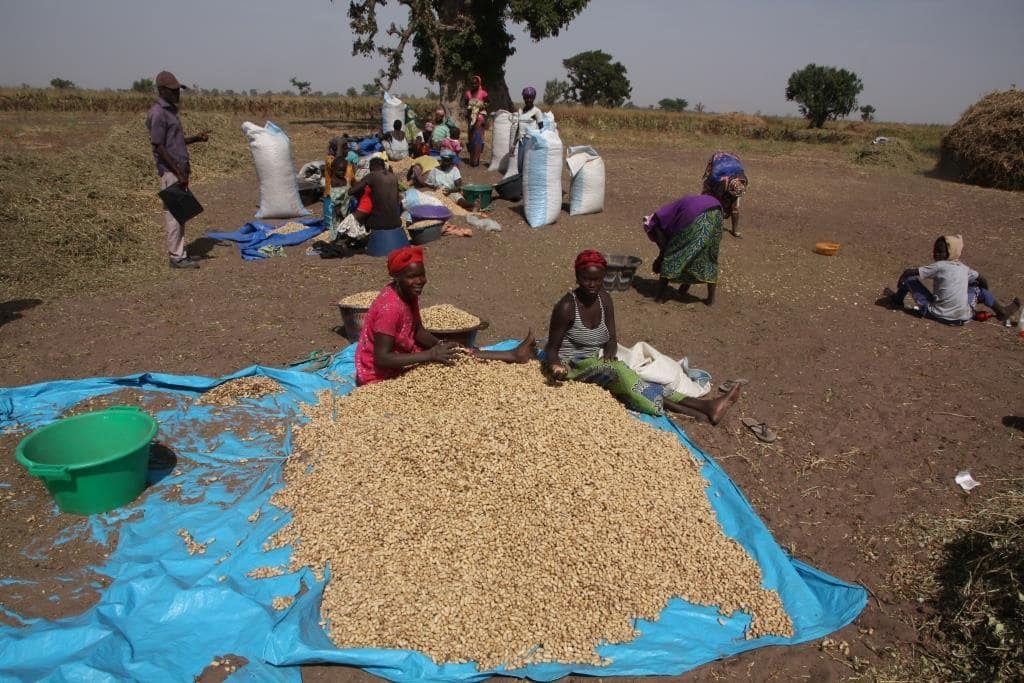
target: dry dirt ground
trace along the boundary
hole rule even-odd
[[[696,190],[710,149],[653,147],[640,149],[606,148],[608,186],[605,213],[580,217],[561,216],[556,225],[531,230],[514,207],[499,201],[493,214],[502,232],[441,240],[427,246],[427,304],[449,302],[492,322],[480,342],[545,332],[552,303],[573,284],[572,257],[584,247],[644,258],[633,290],[614,294],[620,342],[645,341],[712,373],[716,379],[750,378],[741,399],[718,428],[688,420],[681,423],[698,445],[716,458],[738,484],[779,541],[793,556],[872,591],[868,606],[856,622],[831,637],[849,644],[849,653],[815,643],[753,651],[688,673],[682,680],[855,680],[888,666],[895,651],[908,657],[930,605],[893,589],[897,562],[916,552],[898,543],[898,526],[915,514],[965,514],[1024,470],[1024,436],[1011,418],[1024,415],[1021,362],[1024,340],[992,320],[953,329],[873,304],[902,269],[927,263],[937,234],[963,233],[965,261],[987,276],[1001,300],[1024,293],[1024,195],[952,184],[923,175],[859,168],[835,151],[743,154],[752,185],[743,205],[744,239],[723,238],[721,286],[713,308],[693,299],[657,304],[650,298],[652,247],[640,229],[640,217],[663,203]],[[253,263],[240,260],[236,246],[198,239],[193,248],[203,257],[201,270],[171,272],[135,289],[39,301],[0,302],[0,383],[10,386],[56,379],[155,371],[217,376],[254,363],[276,366],[303,358],[313,349],[338,350],[347,343],[335,329],[341,322],[334,302],[344,295],[379,287],[387,281],[383,261],[364,256],[329,261],[305,255],[305,246],[289,248],[286,256]],[[258,198],[253,172],[204,186],[199,168],[194,186],[208,209],[188,230],[191,240],[210,230],[235,228],[251,218]],[[308,667],[306,680],[367,679],[366,673],[340,667]],[[781,438],[771,446],[759,443],[739,422],[743,416],[766,422]],[[982,486],[966,494],[952,480],[959,469],[970,469]],[[320,156],[322,139],[299,144],[298,161]],[[821,239],[843,244],[834,258],[811,253]],[[0,536],[7,538],[17,518],[0,518]],[[154,251],[162,229],[153,211]],[[495,177],[471,171],[470,178]]]

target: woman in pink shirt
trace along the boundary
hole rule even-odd
[[[453,363],[460,349],[453,342],[441,342],[423,327],[420,316],[419,297],[426,283],[423,247],[416,246],[397,249],[389,254],[387,261],[388,271],[394,280],[380,292],[366,314],[357,347],[355,359],[357,384],[363,385],[397,377],[410,367],[429,362]],[[483,351],[476,349],[466,349],[468,353],[480,359],[524,363],[535,356],[535,342],[531,331],[526,338],[512,351]]]
[[[482,85],[482,78],[478,75],[472,75],[470,87],[464,94],[467,124],[470,129],[476,120],[478,114],[482,113],[486,114],[488,105],[488,94]]]

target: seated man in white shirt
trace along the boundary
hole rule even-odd
[[[444,149],[440,153],[439,165],[427,174],[426,181],[428,186],[450,196],[459,206],[468,209],[473,209],[473,203],[467,201],[461,193],[463,181],[460,171],[454,163],[455,155],[451,150]]]

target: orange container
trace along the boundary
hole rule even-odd
[[[822,255],[831,256],[836,254],[841,246],[839,243],[827,242],[819,242],[815,244],[814,252]]]

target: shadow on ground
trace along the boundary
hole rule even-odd
[[[0,303],[0,326],[12,321],[16,320],[22,317],[21,312],[34,307],[43,302],[39,299],[15,299]]]

